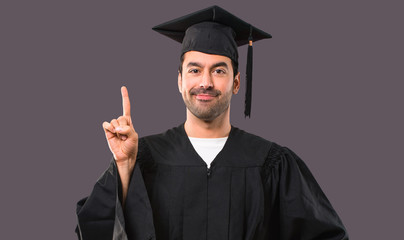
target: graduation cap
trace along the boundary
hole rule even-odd
[[[237,47],[248,44],[246,79],[245,112],[245,117],[250,117],[251,110],[252,86],[252,42],[267,38],[271,38],[271,35],[261,30],[242,20],[218,6],[212,6],[153,27],[154,30],[178,42],[182,43],[182,49],[181,56],[188,51],[197,51],[209,54],[222,55],[228,57],[238,64],[238,54]]]

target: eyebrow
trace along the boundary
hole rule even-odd
[[[211,70],[212,69],[219,67],[226,67],[224,68],[228,69],[228,64],[224,62],[218,62],[214,64],[211,66]],[[187,68],[194,66],[192,67],[198,67],[202,68],[202,65],[200,63],[196,62],[190,62],[187,64]]]
[[[212,69],[219,67],[226,67],[224,68],[228,69],[228,67],[227,63],[223,62],[217,62],[219,63],[215,63],[211,68]]]
[[[188,68],[193,66],[194,67],[202,67],[202,65],[196,62],[190,62],[187,64],[187,68]]]

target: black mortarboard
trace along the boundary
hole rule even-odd
[[[237,47],[242,45],[249,44],[246,76],[246,81],[245,115],[250,117],[251,107],[252,73],[252,42],[267,38],[271,38],[271,35],[249,24],[223,9],[217,6],[213,6],[204,9],[153,27],[154,30],[178,42],[182,43],[182,50],[181,55],[189,51],[199,51],[205,53],[227,56],[238,64],[238,54]]]

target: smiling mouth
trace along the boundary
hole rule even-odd
[[[195,88],[190,91],[190,96],[195,95],[196,100],[201,101],[207,102],[212,100],[220,95],[220,91],[212,89],[204,89],[198,88],[200,89]]]
[[[208,94],[197,94],[196,97],[197,100],[205,101],[209,101],[215,98],[217,96],[215,96]]]

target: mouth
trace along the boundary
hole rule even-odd
[[[197,94],[196,97],[197,100],[204,101],[209,101],[215,98],[215,96],[208,94]]]
[[[193,89],[190,91],[190,95],[193,96],[195,96],[196,100],[204,102],[210,101],[219,96],[220,96],[220,91],[212,89],[203,89],[199,88],[201,89]]]

